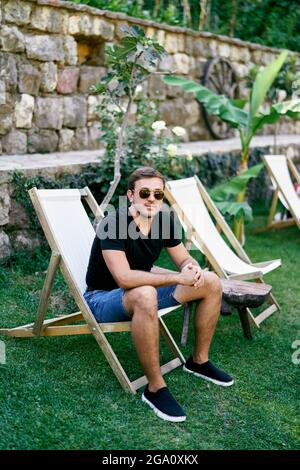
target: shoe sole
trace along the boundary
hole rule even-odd
[[[201,378],[207,381],[209,381],[217,385],[225,387],[228,387],[234,384],[234,380],[233,380],[229,382],[221,382],[217,380],[213,379],[198,373],[188,369],[184,366],[183,365],[183,370],[186,372]]]
[[[157,408],[153,404],[153,403],[148,400],[143,393],[142,397],[142,401],[149,405],[153,410],[156,415],[160,418],[166,421],[175,422],[182,422],[186,420],[186,416],[178,416],[180,417],[175,416],[171,416],[166,414],[162,412]]]

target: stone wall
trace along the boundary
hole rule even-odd
[[[198,80],[202,77],[205,63],[212,57],[219,55],[231,61],[239,77],[244,77],[251,63],[266,64],[278,54],[278,50],[208,33],[197,33],[187,29],[170,26],[128,17],[124,14],[108,12],[56,0],[0,0],[0,20],[1,24],[0,43],[0,153],[9,154],[41,153],[98,148],[100,135],[95,111],[99,98],[91,93],[90,88],[105,73],[104,60],[104,48],[107,44],[120,41],[122,35],[121,26],[125,24],[138,24],[144,28],[148,37],[156,34],[159,41],[171,55],[159,65],[162,71],[176,70],[178,74],[185,75]],[[184,93],[176,87],[166,87],[158,77],[152,77],[148,87],[148,95],[158,96],[161,101],[161,117],[170,125],[180,124],[187,128],[190,140],[210,139],[209,134],[204,124],[198,104],[191,94]],[[295,133],[300,131],[300,123],[284,122],[278,130],[279,133]],[[241,83],[241,94],[245,93],[245,88]]]
[[[30,215],[34,212],[26,189],[33,186],[52,188],[54,183],[56,187],[80,187],[89,186],[99,204],[104,197],[102,185],[98,182],[110,177],[101,173],[101,160],[103,156],[103,150],[95,150],[72,153],[43,155],[43,163],[37,155],[1,156],[7,164],[6,169],[0,167],[0,264],[19,251],[32,251],[40,244],[41,240],[45,240],[38,222],[33,225]],[[223,144],[223,148],[217,148],[216,143],[212,142],[212,149],[199,148],[193,143],[183,144],[178,155],[172,165],[179,177],[188,177],[196,173],[207,188],[211,187],[235,175],[238,168],[240,151],[238,147]],[[250,161],[251,165],[261,162],[261,155],[272,153],[284,154],[292,158],[296,164],[300,164],[300,137],[288,143],[288,138],[280,139],[276,151],[271,143],[267,143],[263,137],[251,150]],[[251,201],[265,200],[266,209],[270,207],[269,200],[271,196],[270,183],[266,170],[260,174],[259,178],[252,181],[248,191],[248,195]],[[16,184],[14,171],[22,167],[21,178],[25,178],[26,184],[23,179]],[[188,149],[193,155],[193,159],[186,164],[185,155]],[[21,159],[21,165],[16,166]],[[40,237],[36,235],[40,232]]]

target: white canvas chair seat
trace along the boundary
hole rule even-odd
[[[166,187],[167,188],[166,195],[170,202],[174,207],[184,228],[188,235],[189,242],[192,242],[205,256],[210,264],[220,277],[227,278],[245,280],[255,279],[260,280],[262,276],[282,265],[280,259],[256,263],[252,263],[221,214],[215,205],[199,179],[195,176],[190,178],[168,181]],[[273,302],[271,307],[262,315],[255,317],[251,314],[251,318],[257,325],[277,309],[277,305]],[[212,215],[221,230],[220,232],[213,221]],[[222,234],[226,236],[228,242],[225,241]]]
[[[274,190],[274,194],[269,217],[267,229],[280,228],[290,225],[295,224],[300,228],[300,199],[294,187],[291,176],[291,173],[299,185],[300,183],[300,177],[295,166],[292,161],[283,155],[265,155],[263,159],[270,176]],[[274,220],[278,198],[286,209],[292,214],[292,219],[290,219],[279,221]]]
[[[82,203],[82,198],[86,199],[95,216],[100,219],[102,215],[96,202],[88,188],[78,189],[38,190],[34,187],[29,193],[49,244],[52,250],[52,254],[45,282],[35,323],[11,329],[1,329],[0,334],[22,337],[45,336],[56,336],[68,334],[83,334],[92,333],[121,384],[124,389],[133,393],[148,382],[145,376],[139,378],[131,382],[107,340],[104,333],[111,332],[130,331],[131,321],[123,322],[98,324],[84,299],[83,294],[86,288],[85,278],[91,249],[95,234],[92,224]],[[80,311],[63,317],[48,320],[44,319],[48,301],[55,273],[59,266]],[[160,330],[176,358],[161,367],[163,375],[184,363],[184,358],[162,319],[164,315],[180,307],[180,305],[160,310],[158,314],[160,321]],[[69,324],[85,319],[86,325],[79,325]]]

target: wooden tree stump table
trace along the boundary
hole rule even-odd
[[[251,328],[247,311],[247,308],[256,308],[262,305],[267,299],[272,290],[272,286],[267,284],[243,281],[230,280],[226,279],[221,279],[223,288],[222,311],[226,314],[230,314],[233,308],[237,308],[244,335],[248,339],[252,339]],[[191,314],[191,305],[187,304],[185,307],[183,328],[182,333],[181,342],[184,347],[187,343],[189,326]]]

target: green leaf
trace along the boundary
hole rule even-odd
[[[145,33],[143,29],[136,25],[132,26],[134,27],[129,27],[128,25],[123,25],[120,29],[122,32],[126,33],[131,37],[139,38],[137,37],[141,36],[139,37],[145,37]],[[128,37],[127,35],[126,37]]]
[[[253,84],[250,99],[250,104],[248,126],[248,132],[252,127],[252,123],[260,107],[263,103],[265,99],[267,93],[274,81],[288,55],[288,51],[283,51],[278,58],[271,63],[260,71],[258,73]]]
[[[233,217],[238,220],[239,219],[243,216],[244,217],[244,221],[247,223],[251,222],[253,219],[252,209],[247,202],[239,203],[241,202],[229,201],[224,201],[220,202],[216,202],[217,207],[224,216],[228,215],[231,217]]]
[[[300,113],[300,99],[293,99],[295,100],[284,101],[273,105],[272,108],[273,109],[278,113],[282,115],[284,115],[290,113],[296,114]]]
[[[247,100],[243,99],[232,99],[231,98],[230,103],[233,105],[238,108],[243,109],[245,106],[247,102]]]
[[[248,113],[239,107],[235,106],[226,96],[216,94],[209,89],[200,84],[190,80],[175,76],[163,76],[163,80],[166,84],[174,86],[180,86],[185,91],[194,93],[196,97],[205,107],[208,113],[219,116],[224,121],[229,123],[232,127],[241,128],[245,127],[247,125],[248,117]]]
[[[272,105],[270,112],[266,114],[262,114],[254,118],[252,124],[252,133],[253,135],[261,128],[266,124],[273,124],[277,122],[282,116],[286,116],[292,118],[298,118],[300,113],[300,99],[297,99],[286,101]]]
[[[224,183],[213,188],[210,192],[211,197],[216,201],[223,201],[231,196],[236,196],[240,193],[245,190],[250,179],[257,177],[264,165],[261,163],[254,166],[240,174],[234,177],[225,183]]]

